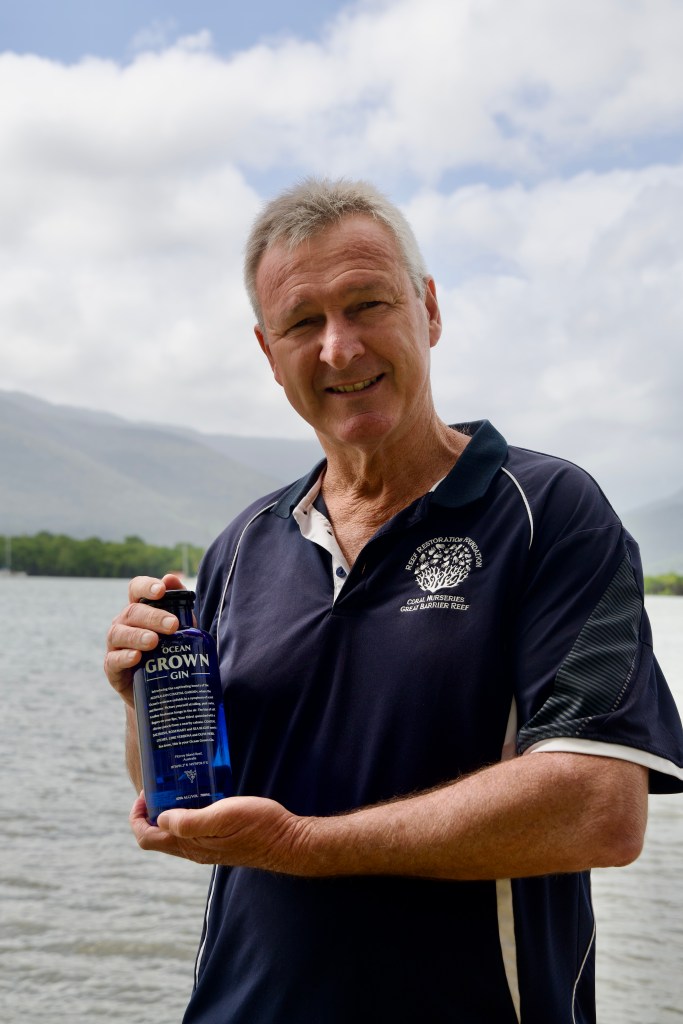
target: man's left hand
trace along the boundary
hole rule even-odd
[[[301,873],[300,855],[303,851],[306,818],[297,817],[274,800],[256,797],[229,797],[200,809],[175,809],[161,812],[156,826],[149,825],[144,797],[142,793],[133,805],[129,821],[141,849],[161,852],[205,864],[217,864],[229,866],[246,866],[293,874]]]

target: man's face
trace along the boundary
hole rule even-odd
[[[353,444],[373,447],[387,439],[398,439],[427,421],[433,412],[429,379],[429,352],[441,334],[441,322],[433,282],[429,281],[423,298],[418,297],[405,269],[398,246],[389,230],[369,217],[355,215],[329,227],[291,251],[278,244],[267,250],[258,269],[256,283],[265,328],[254,328],[259,341],[293,408],[313,426],[325,446]]]

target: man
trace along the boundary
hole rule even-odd
[[[461,1022],[465,1024],[573,1024],[595,1020],[593,985],[594,931],[587,871],[593,866],[624,865],[639,855],[645,830],[647,791],[683,789],[683,737],[673,701],[652,657],[636,547],[591,478],[569,463],[509,446],[489,422],[449,427],[436,416],[429,383],[429,356],[442,331],[435,287],[402,214],[364,183],[309,181],[274,200],[256,221],[247,247],[246,281],[258,320],[255,335],[290,403],[315,430],[327,457],[307,478],[252,505],[209,548],[197,582],[201,624],[217,637],[238,796],[199,811],[170,810],[151,828],[141,796],[130,817],[141,847],[216,865],[186,1024],[336,1024],[340,1022]],[[176,621],[140,600],[181,584],[172,576],[132,581],[129,607],[114,621],[108,635],[107,675],[127,703],[129,766],[139,786],[131,687],[133,666]]]

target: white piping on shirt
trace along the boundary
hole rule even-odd
[[[502,761],[510,760],[517,755],[516,747],[518,731],[518,720],[516,700],[513,694],[501,756]]]
[[[504,969],[510,994],[514,1008],[517,1022],[521,1020],[521,1006],[518,975],[516,942],[514,924],[514,912],[512,888],[512,883],[510,879],[496,879],[496,888],[497,912],[499,938]]]
[[[197,953],[194,971],[194,986],[197,987],[199,980],[199,971],[208,938],[208,926],[211,907],[215,891],[215,881],[218,867],[214,865],[211,877],[207,899],[204,918],[204,936]]]
[[[503,965],[518,1023],[521,1019],[521,1009],[515,928],[512,883],[510,879],[496,879],[497,916],[499,937]],[[516,701],[513,695],[501,757],[501,762],[514,758],[516,751],[517,723],[517,710]]]
[[[521,496],[525,506],[530,526],[530,531],[529,550],[533,544],[534,530],[533,515],[528,500],[520,483],[512,473],[504,467],[501,467],[503,473],[505,473],[513,482],[517,488]]]
[[[624,745],[582,738],[558,736],[554,738],[539,741],[531,746],[525,751],[525,755],[537,752],[550,752],[555,751],[600,756],[623,760],[639,764],[647,768],[678,779],[683,781],[683,768],[678,767],[675,763],[666,758],[637,748]]]
[[[596,926],[594,921],[592,934],[577,976],[574,984],[572,996],[572,1024],[576,1024],[576,991],[592,947],[595,941],[596,933]]]
[[[238,539],[230,566],[227,574],[220,601],[216,629],[216,643],[218,654],[220,644],[219,635],[220,622],[227,594],[227,589],[233,573],[242,540],[247,530],[259,516],[275,506],[278,502],[274,502],[260,510],[247,522]],[[194,978],[195,988],[198,983],[198,976],[208,938],[208,929],[210,912],[215,891],[215,885],[217,873],[216,867],[214,867],[209,887],[204,918],[204,937],[198,950],[195,963]]]
[[[256,512],[244,527],[238,539],[231,564],[230,564],[221,596],[216,627],[216,641],[217,649],[219,646],[219,632],[220,622],[227,594],[227,589],[233,573],[242,539],[248,529],[258,517],[275,506],[278,502],[273,502]]]

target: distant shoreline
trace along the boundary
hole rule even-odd
[[[644,580],[645,595],[674,596],[679,596],[683,595],[683,576],[673,573],[669,573],[656,576],[646,576]]]
[[[195,577],[205,548],[181,542],[172,547],[153,545],[136,536],[129,536],[120,542],[103,540],[97,537],[77,540],[66,535],[43,531],[32,536],[4,536],[4,565],[0,567],[0,577],[26,576],[128,579],[136,575],[162,576],[170,571],[185,577]]]
[[[127,537],[121,542],[103,540],[97,537],[78,540],[66,535],[42,531],[36,535],[4,536],[4,564],[0,566],[0,579],[25,576],[128,579],[136,575],[161,576],[169,571],[184,577],[196,577],[205,548],[181,542],[172,547],[153,545],[136,536]],[[683,596],[683,576],[673,572],[644,576],[645,595]]]

